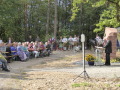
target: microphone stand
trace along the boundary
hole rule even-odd
[[[82,45],[83,57],[83,72],[72,81],[74,81],[75,80],[83,74],[84,75],[84,79],[89,78],[90,78],[86,71],[85,64],[85,51],[84,40],[82,41]]]

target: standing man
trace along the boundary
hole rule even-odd
[[[40,42],[40,36],[39,38],[38,34],[35,40],[36,42]]]
[[[105,65],[109,66],[110,64],[110,53],[112,53],[112,45],[111,38],[113,37],[109,36],[108,36],[106,44],[104,47],[105,48],[106,58]]]
[[[8,39],[8,43],[11,44],[12,42],[12,38],[10,36]]]
[[[28,39],[29,43],[34,42],[34,41],[31,35],[30,35]]]

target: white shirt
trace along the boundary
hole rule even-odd
[[[63,38],[62,41],[64,43],[68,42],[67,41],[67,38]]]
[[[73,40],[73,38],[69,38],[68,41],[72,42]]]
[[[73,40],[75,42],[77,42],[77,37],[74,37]]]

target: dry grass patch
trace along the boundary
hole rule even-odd
[[[51,67],[55,67],[59,68],[64,67],[74,67],[78,65],[73,65],[73,63],[77,61],[82,60],[82,55],[81,54],[78,54],[74,55],[70,55],[72,56],[67,55],[63,58],[61,58],[56,60],[48,61],[45,62],[45,60],[43,64],[41,63],[38,65],[31,67],[34,68],[38,68]]]

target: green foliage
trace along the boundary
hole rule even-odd
[[[72,87],[76,88],[77,87],[90,87],[91,85],[92,84],[85,82],[81,82],[83,83],[78,83],[72,84]]]
[[[116,60],[116,62],[120,62],[120,57],[117,57]]]
[[[120,62],[120,57],[115,57],[117,58],[111,59],[112,64],[113,63],[118,62]],[[102,59],[103,62],[106,60]]]
[[[37,35],[39,36],[42,41],[46,41],[49,37],[48,36],[45,40],[46,29],[47,17],[48,0],[1,0],[0,3],[0,37],[4,40],[2,41],[7,41],[8,37],[12,37],[14,41],[25,41],[29,36],[30,35],[35,39]],[[58,8],[58,14],[59,26],[58,31],[57,33],[62,35],[62,34],[62,33],[66,33],[68,32],[63,30],[65,26],[67,28],[65,29],[69,31],[70,21],[69,21],[71,13],[70,9],[71,7],[71,0],[66,0],[68,1],[61,0],[62,3],[59,3]],[[50,37],[52,37],[54,28],[54,0],[50,0],[50,16],[49,29],[48,34],[49,32]],[[66,35],[67,34],[63,34],[64,35]],[[71,28],[72,29],[75,27]],[[60,36],[59,34],[58,36]]]
[[[50,36],[45,38],[46,34],[47,14],[48,4],[48,0],[1,0],[0,3],[0,37],[4,40],[2,41],[7,41],[8,37],[12,37],[14,41],[25,41],[29,36],[30,35],[35,39],[37,35],[39,36],[42,41],[46,41],[49,37],[52,37],[54,29],[54,0],[50,0],[50,12],[49,29],[48,33]],[[86,36],[87,39],[91,38],[95,36],[95,32],[94,34],[93,31],[96,32],[103,30],[105,26],[116,27],[120,26],[119,18],[117,18],[119,11],[119,7],[117,10],[117,7],[111,2],[107,3],[109,2],[106,0],[73,0],[73,4],[71,0],[59,0],[58,5],[58,28],[57,35],[58,39],[60,36],[65,36],[69,37],[71,35],[75,35],[75,34],[80,36],[81,33],[85,33],[87,37]],[[118,5],[120,5],[120,1],[118,0],[114,0],[114,2],[119,2]],[[107,6],[104,4],[108,3]],[[103,34],[103,32],[99,32],[102,34]],[[108,0],[111,1],[113,0]],[[72,7],[72,12],[71,10]],[[70,21],[71,18],[71,23]],[[104,12],[103,10],[104,8]],[[72,18],[71,16],[72,14]]]
[[[69,37],[71,34],[73,32],[68,29],[63,28],[63,29],[60,30],[59,35],[65,37],[63,36]],[[73,36],[73,35],[72,34],[72,36]]]
[[[120,26],[120,22],[118,20],[117,22],[116,14],[117,12],[114,7],[109,7],[108,10],[104,10],[102,14],[101,15],[100,20],[98,24],[96,24],[97,28],[93,31],[96,32],[98,32],[102,30],[103,32],[105,26],[106,27],[114,27],[115,28]]]
[[[106,6],[106,9],[101,13],[103,14],[97,13],[100,15],[100,19],[98,23],[97,25],[96,23],[96,27],[94,31],[95,32],[103,31],[104,29],[104,27],[113,27],[115,28],[120,26],[120,0],[96,0],[98,1],[94,0],[84,0],[86,1],[82,0],[74,0],[73,3],[72,14],[71,21],[73,21],[77,15],[77,14],[80,9],[77,8],[80,6],[77,6],[83,3],[87,3],[91,4],[91,6],[95,8],[98,7]]]
[[[5,41],[7,41],[8,37],[12,37],[14,41],[25,41],[25,36],[26,38],[30,35],[32,35],[33,38],[36,38],[37,33],[42,39],[43,35],[42,37],[41,33],[44,34],[45,34],[45,30],[46,16],[47,4],[46,0],[45,1],[37,0],[2,0],[0,4],[1,4],[0,7],[0,29],[1,33],[0,37]]]
[[[117,84],[119,85],[115,85],[118,87],[120,87],[120,84]]]
[[[15,33],[16,32],[18,31],[15,29],[21,28],[20,25],[15,24],[21,21],[19,21],[20,19],[19,18],[21,14],[22,13],[21,9],[23,9],[19,7],[22,5],[20,5],[18,0],[8,0],[10,1],[6,0],[2,0],[1,2],[0,9],[0,27],[1,33],[2,33],[0,37],[2,37],[3,40],[9,38],[7,37],[12,37]],[[19,8],[19,12],[18,10]],[[19,13],[20,11],[21,13]]]
[[[88,0],[73,0],[73,2],[72,15],[70,21],[73,21],[77,15],[77,12],[80,10],[78,6],[79,4],[88,2]]]
[[[98,0],[100,1],[96,1],[95,3],[92,3],[92,6],[95,7],[99,7],[104,5],[105,3],[106,5],[106,0]]]

